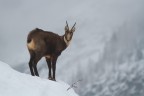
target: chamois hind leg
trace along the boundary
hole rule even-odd
[[[42,56],[38,56],[36,55],[34,59],[34,65],[33,63],[34,71],[35,75],[38,76],[39,76],[38,70],[37,69],[37,65],[38,61],[42,58]]]
[[[31,74],[32,76],[36,75],[34,73],[33,67],[33,62],[34,64],[33,59],[34,58],[30,57],[29,66]]]
[[[51,71],[51,59],[46,57],[46,61],[49,69],[49,73],[47,74],[49,74],[48,79],[51,80],[52,80]]]
[[[32,76],[36,75],[34,73],[33,64],[34,66],[34,61],[35,53],[31,50],[29,50],[30,54],[29,66],[31,74]]]
[[[56,81],[55,77],[56,65],[57,57],[53,57],[52,60],[52,66],[53,72],[53,76],[52,80],[55,81]]]

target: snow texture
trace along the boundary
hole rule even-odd
[[[35,76],[31,76],[27,74],[20,73],[14,70],[7,64],[0,61],[0,74],[1,72],[0,81],[0,96],[79,96],[72,90],[74,89],[70,89],[68,92],[67,89],[70,86],[62,82],[56,81],[58,82],[51,81],[47,79],[43,79]]]

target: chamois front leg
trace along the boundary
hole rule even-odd
[[[51,71],[51,59],[46,57],[46,61],[48,66],[49,72],[48,79],[51,80],[52,80]]]
[[[55,76],[56,66],[56,62],[58,57],[56,56],[55,55],[52,59],[52,66],[53,72],[53,76],[52,80],[55,81],[56,81]]]

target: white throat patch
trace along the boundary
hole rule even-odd
[[[66,40],[65,35],[64,37],[64,41],[68,47],[68,45],[69,45],[71,40],[69,41]]]

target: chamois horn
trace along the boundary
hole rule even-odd
[[[75,27],[76,23],[76,21],[72,28],[73,29]]]
[[[66,22],[66,26],[69,27],[67,21]]]

